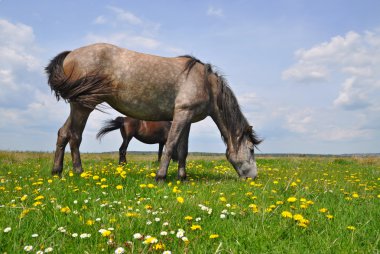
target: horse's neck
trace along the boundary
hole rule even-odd
[[[231,149],[233,146],[233,138],[237,135],[233,133],[232,132],[228,127],[227,123],[224,122],[222,117],[220,114],[220,112],[216,112],[211,116],[213,120],[217,126],[220,132],[222,137],[228,148],[229,149]]]

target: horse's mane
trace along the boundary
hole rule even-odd
[[[262,141],[255,132],[249,124],[247,120],[242,113],[238,102],[226,79],[216,71],[215,72],[211,64],[206,64],[202,62],[198,59],[192,56],[188,55],[184,55],[183,57],[188,58],[184,70],[188,75],[191,70],[195,65],[197,63],[204,65],[205,77],[205,81],[209,86],[209,75],[215,75],[217,78],[219,90],[217,97],[217,104],[221,112],[222,119],[225,124],[230,131],[237,134],[241,137],[244,135],[248,135],[249,138],[254,145],[255,146],[259,145]],[[240,142],[236,139],[232,139],[234,147],[238,147]],[[226,144],[227,142],[227,137],[221,137]]]

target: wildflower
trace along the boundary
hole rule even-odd
[[[347,226],[347,229],[353,231],[357,229],[353,226]]]
[[[189,221],[193,219],[194,218],[190,216],[186,216],[184,219]]]
[[[182,229],[178,229],[176,236],[177,238],[181,238],[185,236],[184,235],[185,231]]]
[[[32,234],[31,237],[34,238],[38,237],[38,234]]]
[[[166,246],[162,243],[156,243],[153,248],[155,250],[163,250],[165,247]]]
[[[91,234],[87,233],[82,233],[80,236],[81,239],[88,238],[92,237],[91,236]]]
[[[33,246],[29,245],[28,245],[24,247],[24,251],[29,252],[33,250]]]
[[[75,238],[78,237],[78,233],[73,233],[72,236],[73,237]]]
[[[28,195],[24,195],[21,197],[21,201],[25,201],[27,199]]]
[[[359,195],[357,193],[353,193],[352,196],[354,198],[359,198]]]
[[[196,222],[201,221],[201,218],[199,217],[198,216],[195,220]]]
[[[36,201],[44,199],[44,196],[40,195],[38,196],[34,199]]]
[[[276,201],[276,205],[281,205],[285,203],[282,201]]]
[[[191,230],[195,231],[196,230],[201,230],[202,229],[200,225],[192,225],[191,228]]]
[[[134,239],[142,239],[143,237],[143,235],[139,233],[135,233],[133,236]]]
[[[157,238],[149,236],[147,236],[147,237],[144,241],[143,243],[145,244],[149,244],[156,243],[158,242]]]
[[[183,202],[184,204],[184,198],[182,197],[177,197],[177,201],[182,204]]]
[[[289,197],[287,200],[287,202],[292,203],[298,200],[297,199],[296,197]]]
[[[94,221],[90,219],[88,221],[87,219],[86,225],[89,225],[90,226],[94,224]]]
[[[165,236],[169,234],[165,231],[164,231],[160,232],[161,237],[162,236]]]
[[[219,200],[222,202],[226,202],[228,200],[224,197],[220,197]]]
[[[37,254],[43,254],[44,252],[40,250],[35,253]]]
[[[49,247],[45,249],[44,252],[47,253],[54,251],[53,250],[53,248],[51,247]]]
[[[219,237],[219,235],[217,234],[212,234],[208,237],[211,239],[214,239]]]
[[[151,173],[150,174],[151,177],[155,177],[157,175],[153,172]]]
[[[104,229],[100,229],[98,232],[102,234],[102,236],[107,237],[111,235],[111,231],[109,230]]]
[[[258,208],[256,204],[250,204],[249,207],[252,208],[252,209],[254,213],[258,213]]]
[[[172,252],[168,250],[167,250],[162,253],[163,254],[172,254]]]
[[[71,212],[70,208],[67,206],[62,208],[59,210],[63,213],[66,213],[67,214]]]
[[[293,217],[294,220],[297,221],[302,221],[304,219],[302,215],[300,214],[295,214]]]
[[[118,247],[115,251],[114,253],[117,254],[121,254],[125,253],[125,249],[122,247]]]
[[[282,217],[287,218],[293,218],[293,216],[291,212],[287,211],[283,211],[281,214]]]
[[[98,175],[94,175],[93,178],[93,180],[98,180],[100,177]]]
[[[187,245],[189,242],[188,238],[184,236],[184,237],[181,238],[181,240],[185,242]]]
[[[327,213],[325,212],[329,211],[325,208],[321,208],[320,210],[319,208],[319,212],[323,213]]]
[[[150,184],[147,185],[147,187],[151,189],[157,187],[155,185],[150,183]]]
[[[329,214],[325,216],[329,219],[333,219],[334,216]]]
[[[122,185],[118,185],[117,184],[116,189],[119,190],[123,189],[123,186]]]
[[[226,218],[226,214],[223,214],[223,212],[220,216],[221,219],[225,219]]]
[[[66,231],[67,230],[63,227],[59,227],[58,230],[59,231],[62,233],[65,233]]]

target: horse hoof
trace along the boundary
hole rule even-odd
[[[81,168],[74,168],[73,172],[74,170],[74,173],[79,174],[83,173],[83,169]]]
[[[157,174],[155,178],[156,182],[164,182],[166,180],[166,176],[161,176]]]
[[[53,168],[51,172],[52,176],[55,176],[56,175],[60,177],[62,176],[62,169],[57,168],[59,169],[57,169]]]
[[[178,176],[177,179],[183,182],[186,181],[187,181],[187,177],[185,176]]]

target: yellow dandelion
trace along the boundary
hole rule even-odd
[[[328,211],[327,208],[322,208],[318,210],[320,211],[318,212],[325,213]]]
[[[21,197],[21,201],[25,201],[27,199],[28,195],[24,195]]]
[[[176,198],[178,202],[182,204],[183,202],[184,204],[184,198],[182,197],[178,197]]]
[[[297,198],[295,197],[290,197],[287,199],[287,203],[288,202],[292,203],[297,201]]]
[[[195,231],[196,230],[202,230],[201,226],[199,225],[192,225],[191,228],[191,230]]]
[[[215,239],[219,237],[219,235],[217,234],[212,234],[208,237],[211,239]]]
[[[102,232],[102,236],[107,237],[111,235],[111,231],[109,230],[103,230]]]
[[[153,172],[151,173],[150,174],[151,177],[155,177],[156,175],[157,174]]]
[[[165,245],[162,243],[156,243],[153,248],[155,250],[164,250],[165,249]]]
[[[359,195],[357,193],[353,193],[352,196],[354,198],[359,198]]]
[[[347,226],[347,229],[352,231],[356,230],[356,227],[352,226]]]
[[[221,197],[218,199],[222,202],[227,202],[227,199],[225,197]]]
[[[325,216],[329,219],[333,219],[334,217],[335,216],[329,214]]]
[[[302,221],[304,219],[302,215],[300,214],[295,214],[293,217],[294,220],[297,221]]]
[[[94,224],[95,223],[94,220],[89,219],[89,220],[86,221],[86,225],[89,225],[90,226]]]
[[[282,217],[287,218],[293,218],[293,216],[291,212],[287,211],[283,211],[281,214]]]
[[[116,189],[119,190],[123,189],[123,186],[122,185],[118,185],[117,184]]]
[[[62,207],[60,210],[60,212],[65,213],[67,214],[71,212],[70,208],[67,206],[66,207]]]
[[[184,218],[184,219],[189,221],[193,219],[193,217],[191,216],[187,216],[185,217]]]
[[[44,199],[44,196],[40,195],[41,196],[37,196],[34,200],[36,201]]]

